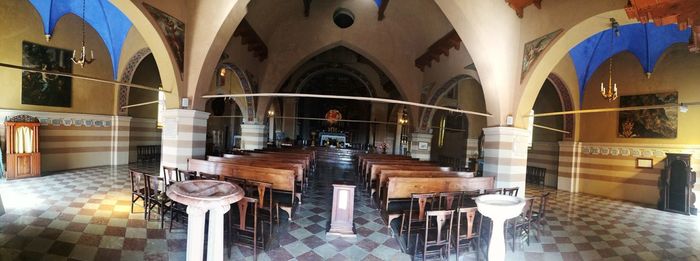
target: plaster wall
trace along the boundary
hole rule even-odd
[[[59,20],[54,31],[51,41],[47,43],[44,37],[43,28],[40,16],[28,1],[16,0],[5,0],[0,3],[0,28],[3,28],[3,33],[0,37],[0,62],[15,65],[22,65],[22,42],[26,41],[52,47],[73,50],[81,47],[81,32],[82,20],[77,16],[70,14],[63,17]],[[20,71],[0,67],[0,84],[4,93],[0,97],[0,108],[33,111],[64,112],[108,115],[113,113],[114,102],[115,98],[113,85],[78,79],[72,79],[72,107],[57,107],[21,104],[22,75]],[[113,80],[111,59],[104,43],[95,30],[87,24],[86,29],[86,35],[88,48],[94,50],[95,61],[84,68],[74,64],[72,73],[105,79]]]
[[[700,109],[691,106],[688,112],[678,114],[677,138],[663,139],[622,138],[617,137],[618,119],[618,112],[581,114],[581,133],[580,138],[583,147],[580,162],[580,191],[609,197],[648,204],[655,204],[658,199],[657,181],[661,171],[666,152],[693,153],[692,167],[696,170],[700,169],[700,137],[696,134],[700,125]],[[617,83],[620,95],[644,94],[677,91],[681,102],[692,102],[700,100],[700,93],[697,88],[700,77],[695,71],[700,67],[700,57],[696,55],[689,55],[686,45],[681,44],[670,47],[659,61],[651,78],[647,79],[637,59],[630,53],[624,52],[614,56],[615,66],[613,81]],[[600,67],[593,75],[584,93],[583,109],[619,107],[619,99],[613,102],[609,102],[601,98],[599,92],[600,81],[607,80],[607,67]],[[644,157],[654,159],[654,169],[635,169],[635,159]]]

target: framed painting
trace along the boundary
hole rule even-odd
[[[618,137],[623,138],[676,138],[677,134],[678,111],[678,107],[666,107],[668,108],[646,109],[619,112],[618,117]],[[653,105],[674,104],[678,103],[678,92],[670,92],[666,93],[647,94],[620,96],[620,108],[626,107],[647,106]]]
[[[23,71],[22,74],[21,104],[63,107],[71,107],[72,101],[72,78],[64,76],[57,76],[44,73],[30,72]],[[41,45],[24,41],[23,44],[22,63],[24,67],[49,71],[55,71],[65,73],[72,73],[71,51]]]
[[[144,6],[157,22],[166,40],[176,59],[180,72],[180,76],[183,77],[184,68],[185,36],[185,24],[181,21],[174,17],[148,4],[144,3]]]

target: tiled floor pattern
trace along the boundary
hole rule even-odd
[[[160,229],[157,219],[147,222],[143,220],[142,208],[136,207],[134,214],[130,214],[129,189],[127,166],[103,167],[69,171],[39,178],[11,181],[0,181],[0,189],[7,212],[0,219],[0,260],[184,260],[186,234],[182,226],[170,233]],[[529,187],[526,195],[531,196],[547,191],[552,191],[546,228],[539,243],[532,240],[530,245],[518,245],[516,252],[507,251],[507,260],[698,260],[700,256],[700,218],[669,213],[628,203],[582,194]],[[293,223],[283,222],[275,232],[275,240],[267,251],[259,254],[259,260],[407,260],[410,256],[400,253],[399,247],[364,193],[357,189],[355,202],[355,222],[358,237],[354,242],[341,239],[326,240],[325,231],[329,217],[331,185],[334,180],[353,178],[352,170],[333,166],[320,166],[301,205],[297,210]],[[233,246],[230,253],[232,260],[251,259],[249,248]],[[463,259],[473,259],[474,255],[466,255]]]

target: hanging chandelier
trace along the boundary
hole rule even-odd
[[[86,4],[85,0],[83,0],[82,7],[82,46],[80,50],[80,54],[79,57],[76,57],[77,50],[73,50],[73,54],[71,60],[75,64],[80,65],[82,69],[85,64],[91,64],[94,60],[94,54],[92,50],[90,50],[90,58],[87,58],[86,38],[85,21],[86,19],[85,14]]]
[[[618,90],[616,84],[612,82],[613,64],[613,48],[614,38],[620,34],[618,22],[614,18],[610,18],[611,24],[610,58],[609,59],[609,70],[608,87],[605,86],[604,82],[601,82],[601,95],[610,102],[615,101],[618,97]]]

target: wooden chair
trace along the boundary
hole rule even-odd
[[[478,190],[473,190],[471,191],[464,191],[462,196],[461,199],[460,206],[463,207],[476,207],[475,198],[481,195],[480,191]]]
[[[532,223],[534,224],[536,232],[535,237],[538,242],[540,242],[539,236],[544,230],[544,224],[546,216],[547,204],[548,198],[551,192],[546,192],[539,197],[539,201],[540,203],[537,211],[533,211],[532,216]]]
[[[495,188],[493,189],[484,189],[483,193],[481,194],[503,194],[503,189],[501,188]]]
[[[272,239],[273,202],[272,194],[272,188],[273,184],[252,180],[245,180],[246,195],[248,195],[251,197],[256,197],[258,200],[257,208],[258,207],[259,218],[263,223],[267,223],[269,229],[269,235],[268,239]],[[263,244],[268,241],[263,240]]]
[[[264,234],[264,230],[263,226],[259,226],[258,211],[258,200],[250,197],[245,197],[237,202],[237,210],[238,224],[231,224],[231,229],[237,233],[230,233],[230,242],[254,248],[253,249],[253,256],[254,260],[257,260],[257,246],[263,244],[262,240],[259,236],[259,234]]]
[[[442,193],[438,193],[438,199],[437,206],[432,209],[434,210],[455,210],[460,206],[462,198],[462,192],[440,192]]]
[[[165,185],[164,178],[156,175],[144,174],[146,181],[146,187],[148,202],[146,209],[147,213],[147,220],[150,220],[150,214],[153,208],[157,206],[158,208],[161,221],[161,229],[165,228],[164,227],[164,216],[169,207],[170,199],[166,195],[164,189],[163,191]]]
[[[406,246],[410,246],[411,229],[415,227],[420,227],[425,221],[425,214],[428,209],[426,208],[434,206],[435,194],[433,193],[412,193],[411,196],[411,200],[409,210],[404,212],[402,216],[401,224],[399,234],[400,238],[403,234],[403,230],[407,230],[406,242]]]
[[[461,207],[457,209],[457,221],[455,234],[453,243],[456,251],[456,257],[459,261],[460,253],[460,249],[466,245],[468,252],[473,246],[476,251],[477,260],[479,260],[481,249],[480,239],[481,233],[481,226],[483,219],[483,215],[479,214],[476,207]]]
[[[179,174],[178,168],[174,167],[171,167],[163,166],[164,178],[166,187],[168,187],[173,183],[182,181],[182,179],[180,175]]]
[[[414,257],[420,253],[422,254],[422,260],[426,260],[427,255],[439,255],[440,259],[444,258],[449,260],[451,241],[451,237],[454,212],[455,211],[449,210],[426,211],[426,222],[424,222],[424,230],[416,235],[416,238],[413,257]],[[422,248],[418,249],[420,245]]]
[[[514,187],[512,188],[504,188],[502,194],[512,196],[517,196],[519,188],[520,187]]]
[[[178,170],[178,176],[180,176],[181,180],[194,180],[199,179],[199,178],[196,171],[180,170]]]
[[[131,213],[133,213],[133,208],[134,204],[137,200],[141,199],[143,203],[144,213],[144,219],[146,219],[148,214],[147,208],[148,204],[148,200],[145,181],[143,173],[134,170],[130,170],[129,173],[131,184]]]
[[[220,180],[220,175],[214,174],[202,173],[204,172],[199,172],[199,179],[206,180]]]
[[[515,242],[517,238],[525,237],[528,245],[529,246],[530,233],[532,221],[532,210],[534,199],[532,198],[527,198],[521,214],[514,218],[507,221],[510,229],[510,233],[512,237],[512,241],[511,248],[514,253],[515,250]]]

